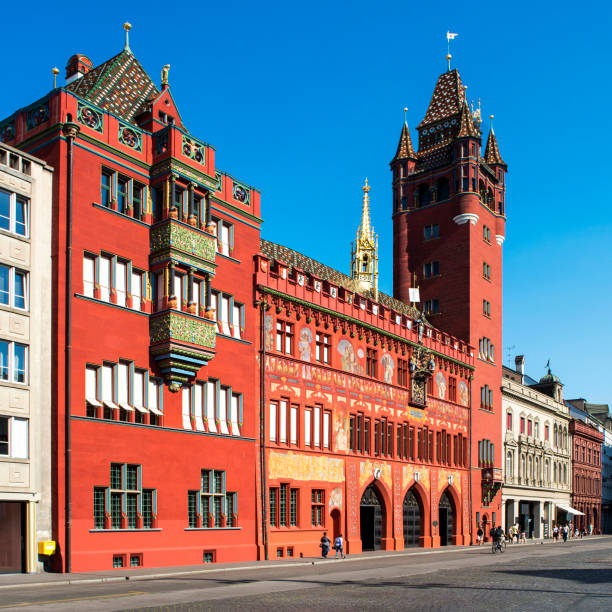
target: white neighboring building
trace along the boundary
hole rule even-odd
[[[504,443],[503,463],[504,481],[502,488],[502,526],[506,529],[517,522],[528,537],[537,538],[551,537],[553,524],[571,521],[570,495],[571,491],[571,447],[568,432],[570,419],[569,409],[563,402],[562,385],[558,378],[549,371],[538,383],[524,374],[524,356],[519,356],[515,359],[516,371],[503,366],[502,389],[502,427]]]
[[[51,539],[51,262],[52,186],[53,169],[40,160],[9,146],[0,144],[0,572],[34,572],[41,568],[37,548],[37,541]]]

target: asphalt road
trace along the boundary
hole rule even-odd
[[[416,551],[412,554],[321,561],[313,565],[299,565],[288,562],[286,566],[195,574],[159,579],[144,579],[98,584],[77,584],[22,588],[0,591],[0,609],[59,611],[84,610],[162,610],[166,611],[225,610],[357,611],[366,610],[493,610],[612,610],[612,538],[599,540],[540,545],[509,545],[505,554],[492,555],[489,548],[452,549],[432,552]]]

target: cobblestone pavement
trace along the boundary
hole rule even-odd
[[[489,547],[415,552],[402,555],[381,555],[296,565],[242,569],[163,578],[153,578],[98,584],[50,585],[36,589],[26,588],[0,592],[0,609],[41,610],[47,612],[77,610],[162,610],[166,612],[252,610],[296,611],[427,610],[491,610],[499,607],[505,611],[526,610],[612,610],[612,537],[598,540],[573,542],[554,545],[509,546],[505,554],[492,555]]]

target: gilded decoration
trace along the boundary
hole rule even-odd
[[[169,339],[181,341],[202,346],[211,349],[215,349],[216,331],[214,325],[198,318],[190,316],[177,312],[167,311],[162,314],[150,317],[150,330],[151,342],[155,344]]]
[[[422,486],[425,491],[430,492],[430,475],[429,468],[410,465],[404,465],[402,472],[402,489],[404,489],[414,481],[418,482],[420,486]]]
[[[270,479],[289,479],[305,481],[324,481],[338,483],[344,483],[344,460],[325,456],[287,452],[273,452],[268,455],[268,473]]]
[[[359,488],[363,487],[373,476],[376,480],[380,480],[388,487],[388,491],[392,491],[392,466],[384,462],[367,459],[360,462]]]
[[[199,231],[171,220],[166,221],[168,222],[155,227],[151,231],[151,252],[155,253],[159,251],[171,249],[177,250],[205,261],[214,262],[215,258],[216,242],[216,238],[204,232]]]
[[[118,130],[118,139],[120,143],[137,151],[142,151],[142,134],[131,126],[121,123],[120,122]]]
[[[329,497],[329,501],[328,508],[330,512],[333,508],[337,508],[342,511],[343,503],[343,491],[342,487],[335,487],[331,492]]]
[[[461,477],[461,473],[457,471],[453,470],[448,470],[440,469],[438,473],[438,493],[441,494],[444,489],[451,485],[458,491],[460,496],[462,488]]]
[[[413,403],[424,406],[426,403],[426,386],[428,378],[431,376],[435,368],[435,363],[432,353],[421,346],[414,347],[414,349],[410,358],[411,386],[411,398]]]
[[[205,149],[202,145],[198,143],[193,139],[183,135],[182,138],[182,151],[185,156],[201,164],[205,164]]]
[[[104,129],[103,113],[97,109],[81,102],[78,102],[77,109],[77,121],[93,130],[102,133]]]

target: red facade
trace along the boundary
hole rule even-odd
[[[394,299],[376,291],[359,292],[349,277],[283,247],[260,240],[260,197],[258,191],[215,167],[215,149],[186,132],[164,73],[158,89],[128,49],[96,68],[81,54],[68,61],[68,84],[0,123],[3,139],[45,160],[55,168],[53,226],[53,445],[55,566],[60,571],[102,570],[110,567],[180,565],[317,554],[322,531],[345,535],[347,551],[471,543],[475,517],[498,511],[500,368],[493,346],[500,348],[504,167],[495,142],[487,144],[486,161],[478,156],[479,132],[459,101],[459,114],[440,118],[454,144],[445,148],[428,139],[430,122],[421,124],[421,149],[415,154],[406,127],[394,163]],[[428,321],[406,301],[415,273],[428,306]],[[440,78],[458,87],[459,77],[453,70]],[[440,272],[424,274],[425,265],[438,260]],[[438,233],[424,241],[424,226],[435,226]],[[456,183],[464,167],[469,174],[467,185]],[[487,317],[475,305],[490,302]],[[466,133],[454,133],[456,119]],[[447,156],[441,164],[434,150]]]
[[[603,434],[593,427],[581,420],[573,419],[570,423],[570,432],[572,439],[572,475],[573,481],[571,506],[583,513],[583,516],[574,516],[574,523],[576,528],[594,533],[601,533],[602,470],[601,466]]]

